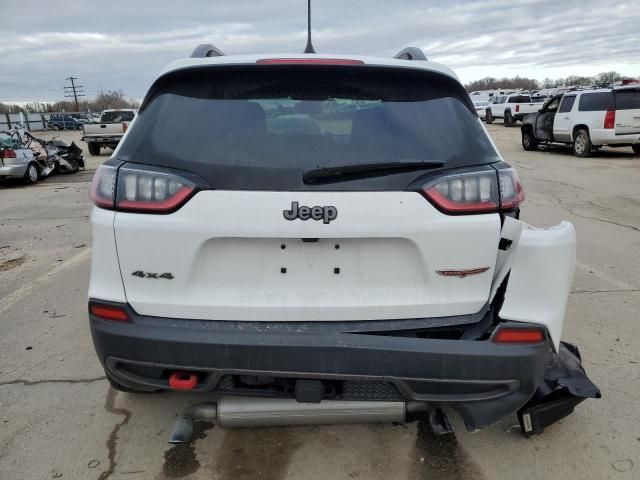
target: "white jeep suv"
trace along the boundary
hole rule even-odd
[[[93,254],[89,296],[90,323],[96,351],[113,386],[124,391],[191,390],[240,397],[323,405],[394,405],[402,419],[407,411],[426,406],[449,406],[459,412],[470,430],[485,427],[525,405],[541,385],[546,369],[559,352],[562,327],[574,269],[576,233],[566,221],[553,228],[535,229],[517,220],[524,193],[515,170],[505,163],[485,130],[467,93],[450,68],[421,59],[382,58],[308,54],[222,56],[215,48],[199,47],[193,57],[171,63],[151,86],[134,121],[112,157],[96,172],[92,185]]]

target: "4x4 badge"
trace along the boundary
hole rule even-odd
[[[284,210],[283,215],[286,220],[292,221],[296,219],[300,219],[304,221],[312,219],[317,221],[322,220],[324,224],[328,224],[333,220],[337,218],[338,212],[336,207],[332,206],[316,206],[312,207],[304,206],[299,206],[299,202],[292,202],[290,210]]]

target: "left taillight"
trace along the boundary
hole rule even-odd
[[[117,171],[117,167],[103,165],[99,167],[93,177],[90,192],[90,197],[96,206],[107,209],[114,209],[115,205],[115,192]]]
[[[98,169],[92,183],[91,198],[98,207],[114,209],[118,211],[162,214],[171,213],[184,205],[197,189],[196,183],[175,172],[154,167],[136,167],[127,165],[119,168],[107,166],[103,166]]]
[[[603,129],[614,129],[615,123],[616,114],[615,110],[608,110],[605,115],[604,123],[603,127],[605,128]]]

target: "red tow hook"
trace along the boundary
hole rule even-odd
[[[169,384],[170,388],[177,390],[191,390],[195,388],[198,382],[198,378],[196,374],[183,371],[174,371],[169,378]]]

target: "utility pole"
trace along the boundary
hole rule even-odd
[[[84,97],[83,85],[76,85],[74,81],[79,78],[71,76],[66,78],[66,80],[70,81],[71,85],[62,87],[64,88],[65,97],[73,97],[75,101],[76,111],[79,112],[78,97]]]

